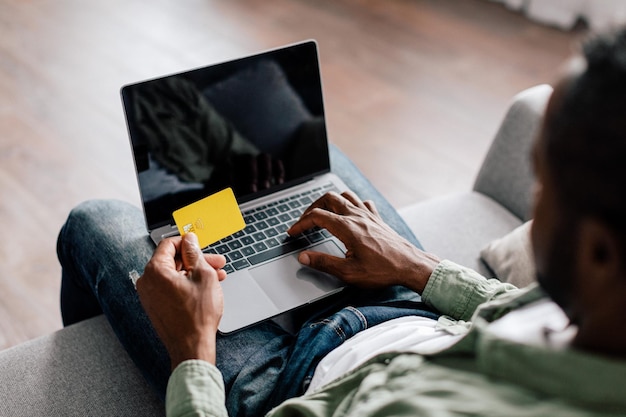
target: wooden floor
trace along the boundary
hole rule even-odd
[[[56,236],[70,209],[82,200],[97,198],[118,198],[138,204],[139,200],[118,90],[126,83],[215,62],[308,38],[318,39],[320,47],[330,140],[338,144],[397,207],[445,193],[468,189],[511,96],[526,87],[553,80],[558,66],[569,53],[577,35],[538,26],[497,4],[483,0],[254,0],[244,1],[192,0],[183,1],[75,0],[0,0],[0,271],[0,350],[61,328],[58,298],[60,272],[55,253]]]

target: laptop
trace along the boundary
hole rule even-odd
[[[121,93],[148,233],[155,243],[178,234],[171,212],[228,187],[233,189],[246,224],[246,228],[202,250],[226,256],[227,279],[222,282],[224,298],[224,313],[219,329],[221,333],[230,333],[322,299],[343,290],[344,284],[335,277],[300,265],[297,259],[299,252],[308,248],[341,257],[345,256],[345,246],[325,230],[312,230],[291,239],[285,232],[312,202],[330,190],[342,192],[348,189],[331,171],[317,45],[315,41],[305,41],[242,58],[124,86]]]

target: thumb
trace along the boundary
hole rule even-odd
[[[203,254],[199,246],[198,239],[196,235],[193,232],[185,234],[182,238],[181,251],[181,255],[184,269],[191,272],[193,270],[199,267],[199,262],[204,259]]]
[[[346,259],[337,257],[324,253],[312,251],[304,251],[299,254],[298,261],[303,265],[308,266],[314,269],[334,275],[341,278],[341,271],[343,263]]]

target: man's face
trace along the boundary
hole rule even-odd
[[[576,221],[558,199],[545,148],[547,132],[543,129],[534,146],[533,159],[536,173],[534,217],[531,235],[535,258],[538,282],[546,292],[565,312],[571,320],[575,323],[577,314],[575,297],[578,280],[576,264],[576,254],[578,246],[578,229]],[[546,118],[550,118],[558,110],[561,93],[564,86],[557,86],[546,111]]]

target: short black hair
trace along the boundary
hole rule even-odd
[[[581,54],[586,62],[586,68],[566,83],[560,103],[544,124],[544,143],[548,165],[559,199],[569,213],[576,216],[591,216],[603,222],[618,234],[622,242],[622,246],[626,248],[626,26],[606,33],[594,35],[582,43]]]

